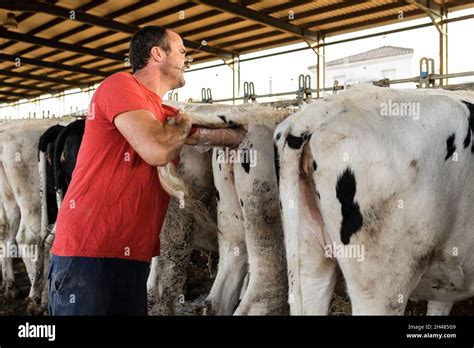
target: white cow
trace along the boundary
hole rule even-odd
[[[214,148],[212,162],[218,202],[219,250],[219,262],[217,276],[207,300],[207,314],[284,314],[288,313],[286,266],[276,178],[274,163],[274,149],[272,141],[272,133],[278,123],[288,116],[288,111],[265,107],[252,106],[202,105],[198,106],[187,106],[184,111],[192,116],[193,123],[211,127],[233,127],[239,125],[247,125],[248,131],[237,149],[230,150],[221,148]],[[187,192],[186,187],[166,183],[176,183],[176,178],[170,179],[171,171],[161,168],[160,173],[165,188],[172,195],[179,197],[178,192]],[[238,302],[242,287],[244,291],[240,304]],[[193,199],[184,194],[185,203]],[[248,284],[244,284],[244,280],[248,272]]]
[[[474,216],[472,212],[474,201],[474,148],[472,136],[474,121],[474,94],[433,90],[402,91],[372,87],[359,87],[308,106],[279,125],[274,135],[281,161],[280,184],[285,240],[288,263],[290,307],[292,314],[326,314],[335,283],[336,258],[343,272],[352,304],[352,314],[403,314],[408,298],[429,300],[428,314],[449,314],[452,303],[474,295]]]
[[[187,205],[172,196],[160,236],[160,242],[161,256],[153,258],[147,283],[149,315],[175,315],[177,301],[183,299],[186,281],[188,276],[187,271],[192,250],[217,251],[217,225],[209,227],[197,223],[187,208]],[[211,152],[200,152],[193,146],[184,145],[180,153],[179,172],[184,180],[195,192],[203,204],[209,207],[209,213],[215,222],[216,207],[214,181],[212,175]]]
[[[43,132],[53,124],[70,122],[74,118],[63,118],[59,119],[25,120],[9,121],[3,122],[0,127],[0,199],[1,203],[0,226],[3,226],[3,235],[2,242],[5,249],[29,251],[21,255],[26,267],[31,284],[30,292],[28,297],[30,310],[35,308],[40,302],[40,297],[43,284],[43,237],[40,232],[41,218],[37,152],[39,139]],[[2,278],[6,297],[17,297],[18,291],[15,282],[12,260],[15,255],[10,253],[2,259]]]

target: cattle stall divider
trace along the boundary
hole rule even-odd
[[[210,88],[202,89],[202,96],[201,103],[216,103],[233,102],[241,100],[245,103],[252,102],[257,104],[257,98],[265,98],[282,96],[295,95],[296,99],[283,100],[272,102],[267,102],[261,103],[267,105],[286,105],[297,105],[303,101],[313,99],[323,98],[325,92],[331,92],[334,94],[352,85],[339,85],[339,81],[335,80],[333,86],[313,89],[311,87],[311,76],[300,74],[298,78],[298,89],[285,92],[257,95],[255,92],[255,86],[254,82],[244,82],[244,95],[240,97],[234,98],[212,99],[212,92]],[[389,87],[394,84],[411,83],[417,83],[416,88],[436,88],[451,89],[474,88],[474,82],[470,82],[459,84],[436,85],[436,79],[440,82],[449,78],[453,78],[474,76],[474,71],[444,74],[438,74],[434,73],[435,65],[435,59],[424,57],[420,59],[419,66],[420,71],[418,76],[408,78],[392,79],[387,78],[370,82],[372,85],[380,87]],[[315,98],[313,97],[313,93],[320,94],[322,91],[323,95]]]

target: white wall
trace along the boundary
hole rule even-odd
[[[367,83],[373,81],[382,79],[386,77],[391,79],[411,77],[419,74],[412,71],[412,54],[406,54],[408,55],[390,57],[374,60],[349,63],[326,67],[326,84],[333,84],[335,79],[338,79],[339,85],[363,83]],[[315,70],[313,68],[310,73],[314,74]],[[386,76],[388,72],[390,76]]]

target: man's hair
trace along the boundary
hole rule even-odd
[[[129,58],[130,64],[134,73],[146,66],[151,54],[150,52],[152,47],[158,46],[165,50],[167,53],[171,50],[169,43],[167,29],[159,26],[145,26],[136,32],[131,38],[129,48]]]

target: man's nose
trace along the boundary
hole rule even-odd
[[[193,63],[193,58],[190,56],[186,56],[185,59],[184,66],[185,64],[185,69],[189,69],[190,68],[192,61]]]

